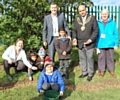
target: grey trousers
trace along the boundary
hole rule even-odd
[[[107,49],[100,49],[100,53],[98,55],[98,67],[100,72],[104,72],[105,70],[105,65],[107,64],[108,71],[113,72],[114,70],[114,49],[113,48],[109,48]]]
[[[60,88],[59,84],[57,83],[43,83],[42,87],[44,91],[45,90],[54,90],[59,92]]]
[[[80,63],[82,70],[82,74],[84,75],[88,74],[88,76],[93,76],[94,70],[94,59],[93,55],[94,51],[94,48],[87,50],[87,48],[82,48],[82,50],[78,49],[79,57]]]
[[[52,40],[50,44],[48,44],[48,48],[50,59],[54,62],[55,53],[56,51],[55,46],[56,38],[58,37],[54,37],[53,35]]]
[[[68,71],[69,64],[68,63],[69,60],[62,59],[64,60],[60,60],[60,71],[61,75],[63,75],[67,73]]]

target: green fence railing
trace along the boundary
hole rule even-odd
[[[100,21],[101,16],[100,18],[100,14],[103,8],[104,10],[105,8],[109,10],[109,17],[111,17],[116,23],[119,33],[119,38],[120,36],[120,6],[92,6],[87,8],[87,13],[91,15],[94,15],[98,21],[99,19]],[[61,6],[59,10],[64,13],[68,24],[73,25],[75,19],[78,15],[78,9],[77,11],[78,7],[73,4],[69,5]],[[70,29],[72,33],[72,26]],[[119,44],[120,46],[120,41]]]

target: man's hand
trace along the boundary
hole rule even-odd
[[[119,48],[116,46],[114,46],[114,50],[117,50]]]
[[[84,44],[89,44],[93,41],[90,39],[88,39],[86,43],[85,41]]]
[[[71,42],[71,37],[69,35],[68,37],[70,40]]]
[[[73,45],[75,45],[76,47],[77,43],[77,39],[74,38],[73,41]]]
[[[99,54],[100,53],[100,49],[96,48],[96,53]]]
[[[42,44],[46,47],[47,46],[47,42],[45,42]]]

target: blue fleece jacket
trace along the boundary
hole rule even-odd
[[[116,26],[116,23],[111,19],[109,19],[107,23],[106,24],[105,26],[103,22],[104,21],[98,21],[99,31],[97,38],[97,42],[96,45],[97,43],[96,47],[99,48],[114,48],[114,46],[118,46],[118,40],[119,42],[118,35],[118,30]]]
[[[60,87],[60,91],[63,91],[64,93],[64,87],[65,89],[64,82],[64,81],[60,73],[56,68],[53,72],[53,74],[51,78],[51,82],[49,83],[58,83]],[[38,80],[38,91],[39,93],[41,89],[42,91],[42,86],[44,82],[48,82],[47,76],[45,72],[45,70],[43,70],[40,75],[39,79]]]

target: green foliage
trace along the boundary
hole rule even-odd
[[[90,0],[48,0],[50,3],[50,1],[53,2],[57,2],[61,7],[63,4],[68,5],[76,3],[79,4],[83,3],[89,6],[90,6],[94,5],[92,1]]]
[[[42,44],[42,38],[43,22],[44,16],[48,14],[49,12],[49,4],[45,1],[47,0],[9,0],[4,0],[4,4],[1,4],[0,7],[0,12],[2,15],[2,17],[0,19],[0,33],[2,33],[2,35],[0,35],[4,40],[5,45],[9,45],[14,44],[17,38],[23,38],[25,40],[24,49],[26,50],[34,48],[35,49],[39,48]]]

